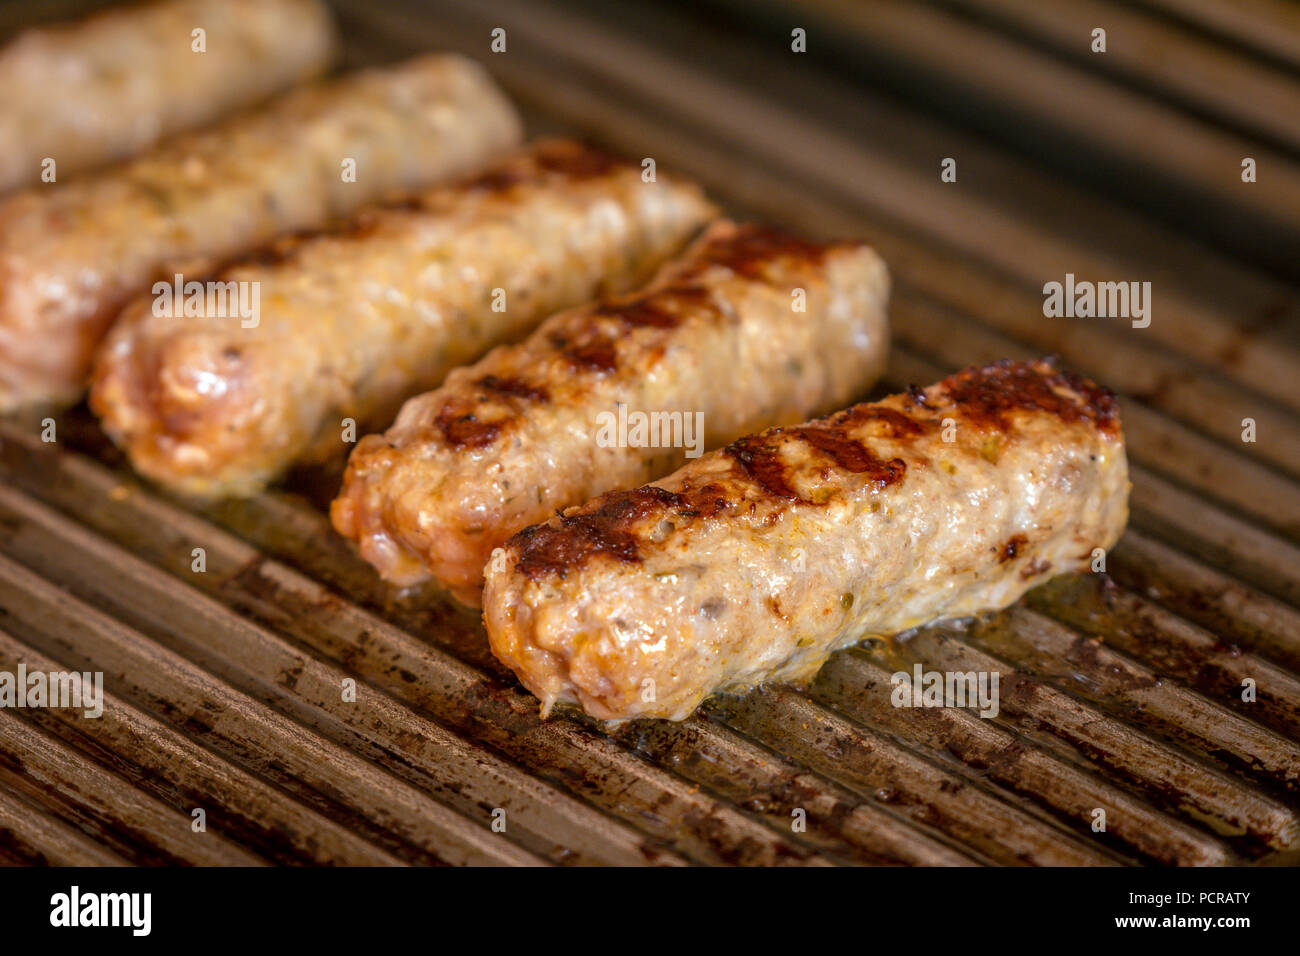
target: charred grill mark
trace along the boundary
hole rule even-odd
[[[697,246],[679,269],[647,293],[611,299],[596,305],[587,313],[596,327],[579,341],[563,334],[551,336],[552,345],[574,368],[602,373],[617,372],[619,365],[616,341],[620,330],[651,329],[668,333],[692,319],[704,322],[720,322],[726,313],[703,276],[712,268],[720,265],[745,278],[763,281],[767,267],[779,259],[818,263],[832,246],[804,241],[771,227],[752,225],[739,227]]]
[[[763,280],[769,265],[781,258],[818,263],[832,246],[808,242],[768,226],[749,225],[739,227],[696,248],[685,264],[663,285],[647,294],[602,303],[593,310],[593,315],[612,319],[629,328],[645,327],[668,330],[678,327],[690,316],[716,322],[722,315],[722,311],[702,277],[711,267],[722,266],[748,279]]]
[[[847,428],[871,422],[882,422],[885,427],[883,437],[895,439],[905,439],[918,437],[935,424],[931,421],[915,419],[898,410],[877,404],[860,404],[833,415],[829,420],[830,426],[838,428]]]
[[[712,318],[719,316],[721,312],[707,288],[693,283],[674,283],[650,293],[625,300],[616,300],[600,304],[593,311],[593,315],[610,318],[629,328],[646,327],[660,329],[672,329],[678,327],[690,315]]]
[[[594,338],[581,342],[575,342],[562,335],[553,335],[550,339],[552,345],[573,367],[601,373],[615,372],[618,368],[618,356],[615,342],[605,338]]]
[[[819,264],[827,253],[839,245],[808,241],[771,226],[752,224],[739,227],[732,232],[706,243],[688,273],[698,274],[711,266],[722,266],[741,276],[752,279],[764,279],[769,264],[778,259],[801,260],[810,264]]]
[[[848,437],[842,433],[819,427],[805,427],[796,429],[792,433],[830,459],[840,468],[855,472],[862,472],[879,463],[880,459],[860,442]]]
[[[515,569],[532,579],[551,572],[563,577],[568,570],[578,568],[594,555],[606,554],[627,564],[641,561],[640,542],[646,535],[639,529],[673,518],[712,518],[731,504],[726,489],[712,481],[699,488],[685,487],[679,494],[654,486],[609,493],[596,499],[579,512],[559,515],[550,522],[524,529],[507,543],[520,551]]]
[[[519,402],[545,403],[551,399],[546,388],[531,385],[521,379],[488,374],[479,378],[473,383],[482,393],[473,400],[460,396],[451,397],[444,403],[437,416],[435,422],[448,444],[457,448],[481,448],[493,443],[506,426],[520,418]],[[489,420],[485,420],[476,412],[475,403],[497,404],[496,414]],[[501,415],[498,408],[503,402],[511,409],[507,414]]]
[[[609,174],[613,170],[621,168],[630,169],[628,164],[597,148],[573,141],[546,141],[532,148],[528,153],[508,160],[465,183],[463,188],[495,192],[505,192],[519,185],[541,185],[558,177],[570,182],[578,182]]]
[[[530,171],[524,168],[519,164],[509,164],[487,171],[466,184],[465,188],[495,193],[505,192],[521,183],[536,179],[535,175],[529,175]]]
[[[558,516],[550,522],[524,529],[511,539],[507,546],[518,548],[517,571],[533,580],[545,574],[557,574],[563,578],[569,569],[576,569],[596,554],[604,554],[624,563],[640,562],[639,538],[635,528],[648,517],[679,504],[679,495],[654,486],[647,486],[633,490],[611,493],[599,498],[580,513]]]
[[[980,428],[1005,430],[1009,427],[1008,413],[1017,410],[1033,410],[1051,414],[1068,423],[1086,421],[1112,435],[1118,430],[1118,407],[1114,394],[1107,389],[1073,373],[1055,371],[1049,363],[1003,360],[991,365],[969,368],[945,380],[942,387],[949,402],[959,407],[968,421]]]
[[[578,512],[557,515],[552,521],[525,529],[514,536],[507,545],[519,548],[516,570],[532,579],[551,572],[563,577],[567,571],[579,567],[595,554],[607,554],[619,561],[633,563],[641,561],[640,542],[646,535],[639,529],[674,518],[711,518],[727,509],[731,503],[726,489],[717,483],[710,482],[698,488],[685,486],[679,494],[654,486],[609,493],[598,498]]]
[[[339,225],[321,230],[319,235],[351,239],[363,239],[379,233],[386,222],[396,215],[408,215],[421,212],[429,208],[425,196],[417,194],[411,194],[381,200],[354,215],[352,219]]]
[[[557,173],[574,180],[598,177],[618,168],[629,167],[626,163],[607,152],[591,145],[574,141],[548,141],[538,145],[535,155],[538,166],[549,172]]]
[[[698,489],[688,484],[675,497],[673,505],[677,515],[689,518],[711,518],[730,507],[730,499],[725,488],[711,481]]]
[[[487,446],[495,440],[501,429],[502,422],[486,422],[479,419],[473,413],[454,400],[449,400],[443,406],[436,419],[436,424],[448,444],[457,448],[479,448]]]
[[[1083,406],[1092,413],[1087,417],[1096,422],[1101,429],[1113,434],[1118,427],[1118,402],[1114,392],[1070,370],[1062,370],[1057,376],[1065,385],[1083,398]]]
[[[550,397],[548,390],[543,387],[531,385],[518,378],[513,377],[505,378],[490,374],[477,380],[476,385],[484,390],[533,402],[542,403],[549,401]]]
[[[849,434],[847,429],[861,420],[879,419],[890,423],[891,429],[905,427],[892,416],[897,413],[875,415],[876,411],[890,413],[890,409],[877,409],[871,406],[858,406],[821,423],[771,431],[760,435],[743,438],[726,447],[724,452],[737,462],[748,477],[771,495],[807,504],[814,503],[797,492],[790,483],[790,472],[781,454],[780,436],[787,436],[800,440],[815,449],[843,471],[867,475],[870,482],[879,490],[901,481],[906,474],[906,464],[902,458],[882,459],[869,447]],[[907,425],[905,431],[920,431],[920,426],[906,416],[898,415]]]
[[[696,486],[694,476],[686,476],[679,493],[653,486],[608,494],[581,508],[519,533],[509,543],[517,552],[516,571],[531,579],[548,574],[565,575],[601,553],[628,564],[642,562],[644,546],[658,544],[677,529],[673,519],[710,519],[725,512],[754,515],[763,502],[735,471],[730,477]],[[775,429],[736,440],[720,452],[734,462],[737,470],[770,498],[805,504],[825,504],[804,498],[792,485],[796,468],[786,463],[782,450],[790,440],[797,440],[844,472],[867,477],[877,491],[903,480],[908,466],[902,458],[883,459],[857,431],[874,423],[883,437],[903,441],[934,430],[937,419],[914,417],[893,407],[863,404],[806,425]],[[1087,420],[1106,428],[1117,422],[1113,396],[1103,388],[1040,363],[1003,362],[958,374],[937,385],[937,393],[952,402],[963,402],[969,416],[991,420],[1019,407],[1056,415],[1068,421]],[[1000,564],[1025,556],[1029,538],[1019,533],[991,549]],[[1050,572],[1051,564],[1036,558],[1018,572],[1027,579]],[[939,408],[912,391],[904,401],[935,413]],[[551,337],[555,347],[569,353],[576,347],[563,335]],[[496,425],[474,422],[471,414],[466,429],[493,429]],[[780,516],[785,510],[779,507],[759,520]],[[768,606],[778,616],[783,610],[778,602]]]
[[[866,474],[878,490],[902,480],[906,472],[906,464],[901,458],[894,458],[887,461],[875,454],[873,450],[839,430],[814,426],[807,426],[793,430],[794,434],[832,460],[839,468],[857,474]]]
[[[748,477],[770,494],[778,497],[799,501],[804,500],[788,483],[786,466],[780,455],[780,446],[771,440],[779,431],[765,435],[750,436],[740,439],[727,446],[724,452],[739,464]]]
[[[629,326],[650,327],[664,329],[674,328],[681,323],[682,317],[679,311],[666,307],[666,299],[662,296],[651,295],[621,303],[605,303],[599,306],[593,311],[594,315],[616,319]]]
[[[1015,559],[1028,542],[1027,536],[1020,534],[1016,534],[1007,540],[998,552],[998,560],[1000,564]]]

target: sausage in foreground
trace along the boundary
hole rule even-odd
[[[358,542],[362,554],[391,582],[410,585],[434,575],[465,603],[479,604],[484,561],[510,535],[564,508],[614,488],[635,486],[671,472],[690,456],[767,425],[796,422],[843,405],[866,392],[882,372],[888,351],[886,267],[870,248],[858,242],[813,243],[768,227],[717,222],[678,260],[670,263],[641,291],[557,314],[520,344],[496,349],[474,365],[453,371],[442,387],[407,402],[389,432],[365,438],[351,456],[343,489],[330,511],[337,530]]]
[[[715,211],[696,185],[667,174],[645,183],[638,167],[576,142],[542,141],[461,184],[431,189],[366,211],[341,229],[284,242],[270,253],[236,265],[216,277],[230,288],[257,287],[260,312],[255,324],[233,316],[158,315],[148,295],[129,306],[110,333],[97,361],[90,401],[108,434],[126,450],[136,470],[182,493],[205,496],[253,494],[295,462],[324,460],[345,450],[347,422],[359,434],[389,425],[403,399],[437,386],[452,368],[474,361],[493,346],[522,337],[555,311],[640,284],[706,224]]]
[[[1008,606],[1033,586],[1058,573],[1089,568],[1095,549],[1110,549],[1126,524],[1129,481],[1117,402],[1108,390],[1047,364],[1003,361],[797,427],[772,429],[735,442],[646,487],[611,493],[519,533],[488,564],[483,613],[493,651],[549,709],[557,702],[575,702],[597,719],[686,718],[706,696],[777,680],[800,685],[813,677],[832,652],[868,636],[890,636],[939,618],[968,616]]]
[[[425,56],[397,66],[361,72],[333,82],[292,92],[255,114],[172,140],[122,166],[57,185],[37,186],[0,201],[0,411],[30,403],[73,403],[82,393],[93,353],[110,323],[131,297],[148,291],[158,278],[202,281],[217,265],[264,245],[281,233],[320,228],[395,190],[414,189],[469,173],[518,143],[522,128],[513,108],[479,65],[458,56]]]
[[[26,30],[0,50],[0,90],[4,91],[4,108],[0,112],[0,192],[40,180],[45,159],[53,159],[56,177],[130,157],[166,136],[203,125],[321,73],[333,60],[338,40],[331,15],[321,0],[161,0],[109,10],[79,22]]]

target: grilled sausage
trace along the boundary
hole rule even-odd
[[[320,0],[164,0],[103,13],[81,22],[25,31],[0,51],[0,90],[4,90],[4,108],[0,112],[0,192],[39,180],[45,157],[55,159],[58,176],[134,155],[163,136],[195,128],[322,72],[334,56],[337,40],[332,18]],[[196,51],[193,30],[203,29],[203,51]]]
[[[1113,546],[1127,521],[1128,468],[1115,398],[1109,391],[1046,364],[1003,361],[797,427],[775,429],[742,439],[645,488],[611,493],[518,534],[488,564],[483,613],[494,653],[541,699],[544,713],[557,701],[578,702],[591,716],[614,720],[648,716],[683,719],[708,695],[774,680],[802,683],[811,678],[831,653],[868,635],[892,635],[937,618],[965,616],[1006,606],[1052,574],[1087,567],[1094,549]]]
[[[766,424],[801,421],[811,413],[841,406],[868,388],[883,369],[887,348],[888,273],[876,253],[859,243],[814,244],[761,227],[719,222],[639,293],[552,316],[525,343],[496,349],[475,365],[454,371],[441,388],[408,401],[386,435],[367,437],[352,454],[342,492],[331,509],[335,525],[388,580],[407,585],[434,575],[465,603],[479,604],[484,560],[511,534],[559,509],[613,488],[629,487],[668,473],[686,459],[688,438],[687,428],[702,423],[696,449],[715,446]],[[610,420],[660,413],[654,437]]]
[[[127,451],[137,471],[185,493],[204,495],[252,494],[295,461],[322,459],[341,450],[342,419],[351,418],[362,431],[388,426],[403,399],[438,385],[451,369],[475,360],[493,346],[522,337],[554,311],[580,304],[602,291],[625,290],[644,280],[708,221],[715,211],[695,185],[667,176],[643,183],[640,168],[569,141],[545,141],[460,186],[437,189],[368,211],[343,230],[283,244],[275,259],[249,262],[224,272],[217,281],[257,284],[262,305],[256,326],[226,317],[155,316],[148,298],[134,303],[116,323],[99,356],[90,399],[107,432]]]
[[[202,272],[281,233],[320,227],[393,190],[419,187],[467,172],[519,142],[519,117],[479,66],[458,57],[433,56],[291,93],[256,114],[168,142],[145,156],[101,174],[53,186],[39,186],[0,201],[0,411],[25,403],[75,401],[82,391],[93,349],[125,302],[162,276]]]

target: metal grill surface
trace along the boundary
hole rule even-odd
[[[261,498],[197,509],[136,481],[81,408],[59,417],[53,444],[33,416],[0,423],[0,670],[102,670],[108,690],[102,718],[67,710],[0,710],[0,861],[89,864],[1211,864],[1295,861],[1300,794],[1300,301],[1300,18],[1284,4],[1236,5],[1229,20],[1216,3],[961,0],[744,4],[712,2],[704,16],[639,3],[348,2],[338,5],[352,65],[389,60],[426,48],[456,48],[485,61],[525,111],[532,133],[569,132],[694,175],[738,216],[767,218],[814,234],[863,236],[879,248],[896,278],[889,390],[934,380],[968,363],[1049,353],[1120,392],[1133,472],[1132,524],[1101,574],[1056,579],[1001,615],[839,652],[804,693],[776,686],[711,702],[684,724],[640,720],[608,731],[574,713],[540,721],[535,703],[490,656],[478,617],[435,594],[392,594],[330,529],[324,510],[338,471],[303,472]],[[1151,327],[1043,318],[1041,285],[1065,275],[1153,282]],[[991,720],[963,708],[901,709],[890,705],[890,673],[923,667],[1002,674],[1001,712]],[[1092,21],[1108,27],[1113,56],[1090,56],[1085,40]],[[0,6],[0,28],[22,22],[28,5]],[[789,51],[792,27],[809,31],[806,60]],[[958,183],[939,181],[942,158],[958,158]],[[492,28],[507,29],[507,53],[488,52]],[[1244,156],[1258,160],[1259,182],[1240,182]],[[1242,442],[1247,417],[1259,438]]]

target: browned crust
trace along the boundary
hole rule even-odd
[[[662,334],[665,341],[686,321],[713,323],[725,321],[725,311],[710,287],[707,273],[720,266],[753,282],[767,282],[770,271],[778,264],[816,266],[833,249],[845,243],[815,243],[765,225],[745,225],[717,230],[700,241],[648,292],[614,298],[576,313],[569,327],[549,332],[548,344],[578,373],[602,376],[618,371],[620,365],[619,342],[635,329],[652,329]],[[499,401],[500,396],[454,396],[439,411],[434,421],[448,444],[457,449],[485,448],[499,439],[526,414],[527,402],[542,400],[526,388],[507,393],[524,401],[513,403]]]
[[[676,507],[681,497],[652,485],[606,496],[596,500],[593,510],[569,515],[560,515],[552,522],[527,528],[515,535],[511,542],[520,548],[518,567],[530,578],[549,571],[563,576],[569,568],[578,567],[594,554],[606,554],[618,560],[631,562],[639,560],[638,539],[633,530],[642,518],[664,507]]]
[[[459,449],[485,448],[494,441],[504,426],[520,417],[527,406],[546,403],[550,400],[549,392],[544,387],[532,385],[516,377],[502,377],[490,374],[474,381],[477,391],[473,396],[454,396],[445,402],[435,418],[435,422],[448,446]]]
[[[899,457],[884,459],[862,440],[862,427],[870,421],[879,437],[905,442],[941,427],[945,415],[959,415],[963,423],[985,430],[1013,432],[1012,411],[1030,411],[1051,415],[1068,424],[1085,423],[1110,436],[1119,437],[1118,405],[1112,392],[1073,373],[1057,370],[1051,361],[1025,362],[1005,360],[986,366],[968,368],[925,390],[909,389],[902,402],[919,413],[915,416],[883,404],[861,404],[802,426],[773,429],[737,440],[721,452],[735,465],[730,475],[695,488],[689,475],[678,493],[653,486],[607,494],[516,535],[507,545],[518,550],[517,571],[530,579],[553,573],[561,577],[601,553],[630,564],[641,560],[640,542],[646,529],[674,519],[708,519],[724,511],[755,513],[761,505],[781,510],[795,505],[817,506],[799,494],[783,450],[793,443],[803,444],[806,455],[824,462],[824,475],[863,476],[878,491],[904,480],[908,464]],[[1026,543],[1023,536],[1014,536],[1000,550],[999,561],[1013,560]]]
[[[523,153],[508,159],[465,183],[463,188],[478,189],[494,193],[505,192],[519,185],[534,185],[559,179],[572,183],[605,176],[615,170],[631,168],[631,164],[591,144],[573,140],[542,140]]]
[[[1057,370],[1052,359],[1029,363],[1010,360],[1002,360],[991,365],[969,368],[945,380],[940,385],[949,403],[961,409],[965,421],[985,429],[1003,431],[1008,428],[1008,413],[1018,410],[1035,410],[1052,414],[1067,423],[1086,421],[1110,435],[1118,431],[1118,404],[1113,392],[1073,372]]]
[[[520,187],[563,188],[622,170],[636,170],[633,165],[591,145],[572,140],[548,139],[529,145],[506,158],[485,172],[468,179],[432,190],[392,197],[372,203],[348,220],[318,229],[304,230],[285,235],[261,249],[225,263],[219,276],[241,267],[264,267],[277,266],[294,260],[303,248],[315,240],[331,238],[363,239],[378,232],[395,217],[436,211],[446,195],[474,191],[501,194]]]
[[[576,337],[553,337],[552,343],[575,369],[602,374],[618,370],[618,340],[634,329],[648,328],[671,331],[690,319],[711,322],[723,321],[724,312],[706,281],[706,273],[719,266],[752,282],[769,282],[769,272],[777,263],[818,267],[828,253],[847,244],[812,242],[768,225],[748,224],[712,234],[693,247],[667,279],[648,292],[614,299],[596,306],[587,314],[598,320]]]

